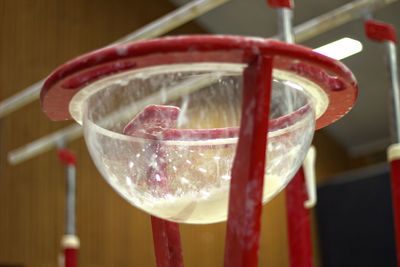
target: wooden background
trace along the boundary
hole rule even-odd
[[[45,76],[58,65],[75,56],[106,44],[174,9],[167,0],[120,0],[116,1],[102,0],[0,0],[0,99],[4,99]],[[7,152],[68,124],[51,122],[40,112],[39,103],[34,102],[0,121],[0,266],[19,264],[28,267],[56,267],[60,241],[64,228],[64,198],[65,194],[64,171],[56,159],[54,150],[17,166],[10,166],[6,160]],[[149,216],[131,206],[116,194],[101,178],[90,159],[82,139],[70,144],[70,148],[78,154],[77,209],[78,234],[81,240],[80,266],[97,267],[154,266],[154,261]],[[222,266],[225,228],[224,223],[204,226],[185,225],[181,227],[186,267]],[[260,256],[261,260],[260,266],[284,267],[288,265],[285,222],[284,197],[282,193],[264,208]],[[325,132],[317,133],[315,140],[318,150],[318,177],[322,179],[349,167],[345,152]],[[198,26],[191,23],[172,32],[176,34],[205,32]]]

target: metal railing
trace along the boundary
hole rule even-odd
[[[296,42],[303,42],[325,32],[340,26],[351,21],[362,17],[366,14],[374,11],[397,1],[398,0],[357,0],[340,7],[294,27],[294,34]],[[194,18],[199,16],[209,10],[218,6],[228,0],[208,1],[202,1],[194,1],[163,17],[148,25],[132,34],[125,37],[116,42],[123,42],[154,37],[167,32],[169,30],[173,29],[173,27],[160,24],[167,24],[176,17],[180,17],[179,23],[173,22],[174,28]],[[71,141],[81,137],[83,132],[80,125],[74,124],[51,134],[40,138],[30,143],[8,153],[8,159],[11,164],[17,164],[34,157],[55,147],[60,140]],[[31,86],[26,93],[21,92],[22,97],[15,96],[14,100],[7,99],[0,104],[0,117],[9,112],[17,109],[27,103],[25,99],[33,98],[28,94],[38,94],[39,89],[35,89]],[[12,107],[4,108],[3,102],[7,102]],[[202,9],[195,12],[193,10],[198,8]],[[159,24],[162,30],[156,28]],[[278,38],[276,35],[271,38]]]

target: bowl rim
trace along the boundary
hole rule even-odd
[[[297,45],[289,44],[273,40],[251,37],[220,35],[187,35],[161,38],[111,46],[85,54],[60,66],[49,75],[42,88],[40,97],[42,109],[51,120],[67,120],[72,118],[68,108],[70,101],[75,94],[90,83],[116,73],[146,66],[138,62],[147,56],[153,56],[146,62],[147,66],[190,62],[221,62],[249,64],[256,56],[265,55],[274,57],[274,68],[288,71],[299,75],[319,85],[329,98],[329,103],[325,112],[317,119],[316,128],[322,128],[332,123],[345,115],[354,105],[358,92],[357,82],[350,70],[340,62],[315,52],[308,48]],[[199,56],[193,58],[194,53]]]
[[[85,136],[86,138],[86,133],[94,132],[113,139],[122,141],[143,143],[150,142],[156,142],[157,144],[168,145],[175,145],[180,146],[184,145],[189,146],[201,146],[236,145],[239,135],[240,127],[227,127],[203,129],[178,129],[170,128],[163,131],[161,135],[156,135],[146,134],[138,136],[127,135],[101,127],[87,116],[87,104],[85,104],[85,111],[83,117],[83,125]],[[311,99],[307,97],[307,103],[293,112],[269,121],[268,139],[270,139],[295,130],[307,122],[303,120],[295,120],[291,123],[287,124],[293,116],[301,118],[306,117],[309,110],[313,111]],[[285,124],[285,128],[278,127]],[[312,125],[313,129],[316,125]]]
[[[102,134],[113,138],[138,142],[137,138],[141,138],[144,141],[175,141],[168,143],[197,142],[197,145],[203,141],[207,144],[210,139],[219,139],[214,143],[235,144],[239,134],[239,127],[237,126],[198,129],[194,128],[171,128],[165,129],[156,135],[143,133],[140,137],[135,137],[131,139],[127,138],[125,134],[121,134],[103,127],[101,120],[107,124],[109,118],[101,118],[96,122],[90,119],[91,97],[95,97],[99,93],[110,88],[113,90],[118,90],[124,87],[113,88],[113,86],[125,85],[129,82],[124,82],[127,78],[131,81],[136,79],[149,78],[155,75],[174,73],[197,72],[206,72],[199,74],[186,76],[184,82],[180,83],[179,87],[187,88],[195,86],[189,86],[188,81],[193,85],[193,81],[200,82],[200,86],[196,90],[202,89],[204,85],[209,86],[223,77],[242,75],[245,66],[237,64],[205,63],[199,63],[195,64],[181,64],[150,67],[129,71],[111,76],[95,82],[82,89],[72,98],[69,108],[73,118],[85,127],[91,127]],[[287,74],[283,71],[275,70],[273,74],[273,79],[281,83],[289,85],[290,90],[296,90],[304,99],[304,103],[293,111],[284,115],[269,120],[269,128],[268,130],[270,138],[291,130],[293,125],[297,125],[300,120],[307,116],[306,112],[314,112],[314,115],[318,117],[325,111],[328,99],[319,102],[327,102],[319,108],[318,112],[315,112],[315,106],[316,98],[322,98],[326,97],[318,86],[293,75],[289,77],[293,80],[288,80]],[[162,105],[167,102],[167,93],[157,93],[150,96],[151,101],[141,99],[129,106],[128,110],[132,109],[139,112],[151,105],[143,106],[140,102],[153,103],[155,94],[159,98],[164,97]],[[121,115],[125,113],[119,109],[115,114],[108,115],[111,119],[116,114],[119,120]],[[129,121],[136,112],[129,112]],[[190,88],[189,93],[195,91]],[[169,91],[174,91],[174,89],[169,89]],[[154,101],[159,101],[162,99],[158,99]],[[202,83],[206,80],[206,84]]]

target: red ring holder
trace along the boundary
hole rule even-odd
[[[391,176],[391,184],[392,198],[393,212],[395,231],[396,252],[397,266],[400,266],[400,144],[400,140],[395,140],[395,143],[389,146],[387,150],[387,158],[390,164]],[[394,26],[390,24],[372,19],[365,21],[364,26],[366,36],[373,41],[383,43],[388,43],[394,46],[397,42],[396,30]],[[399,81],[392,76],[392,84],[393,90],[399,89]],[[399,131],[399,121],[393,121],[393,128]],[[390,65],[392,71],[397,72],[397,66]],[[391,55],[391,51],[389,49],[389,57],[393,56],[395,59],[396,54]],[[398,137],[400,133],[396,133]],[[395,114],[397,111],[393,110]],[[393,107],[394,110],[397,107]]]
[[[250,267],[257,266],[258,260],[264,169],[266,162],[265,148],[267,144],[268,120],[271,91],[272,69],[277,68],[306,78],[323,88],[329,100],[327,110],[316,120],[316,128],[321,128],[332,123],[346,114],[354,104],[357,96],[357,84],[351,72],[341,63],[314,52],[307,48],[266,39],[230,36],[202,35],[204,36],[184,36],[163,38],[110,47],[89,53],[71,61],[56,69],[47,79],[41,91],[41,102],[43,110],[51,120],[71,119],[68,107],[71,98],[83,87],[97,80],[122,71],[166,64],[206,62],[233,63],[247,64],[243,76],[243,94],[242,117],[237,150],[233,164],[229,202],[224,267]],[[153,234],[156,250],[157,266],[183,266],[182,257],[175,258],[170,255],[181,255],[179,232],[173,223],[158,218],[153,224]],[[159,253],[158,249],[168,249],[168,253]]]

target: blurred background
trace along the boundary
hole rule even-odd
[[[386,149],[390,142],[389,135],[387,95],[390,85],[385,69],[383,46],[365,40],[362,19],[358,19],[307,41],[302,44],[314,48],[344,37],[351,37],[363,43],[363,51],[342,61],[352,70],[359,81],[360,95],[354,110],[342,120],[315,134],[314,143],[317,149],[317,170],[319,205],[313,212],[313,235],[316,266],[394,266],[394,248],[388,168],[386,162]],[[116,1],[100,0],[0,0],[0,100],[4,100],[47,75],[60,64],[76,56],[108,44],[184,4],[188,0],[120,0]],[[72,122],[51,122],[40,110],[37,100],[0,120],[0,267],[16,267],[57,266],[60,249],[60,239],[64,231],[65,180],[64,167],[59,163],[54,150],[14,166],[7,162],[7,152],[68,125]],[[138,266],[155,266],[149,216],[130,205],[113,191],[100,176],[89,156],[82,138],[67,145],[77,156],[77,229],[81,242],[79,262],[83,267]],[[265,5],[263,0],[232,0],[198,19],[174,30],[170,34],[218,33],[269,37],[276,34],[276,13]],[[186,266],[222,266],[225,230],[225,223],[208,225],[181,225],[184,255]],[[282,193],[264,207],[259,266],[288,267],[285,199]],[[304,0],[296,2],[294,24],[296,25],[350,2],[343,0],[325,1]],[[400,2],[396,2],[376,12],[376,17],[400,28]]]

